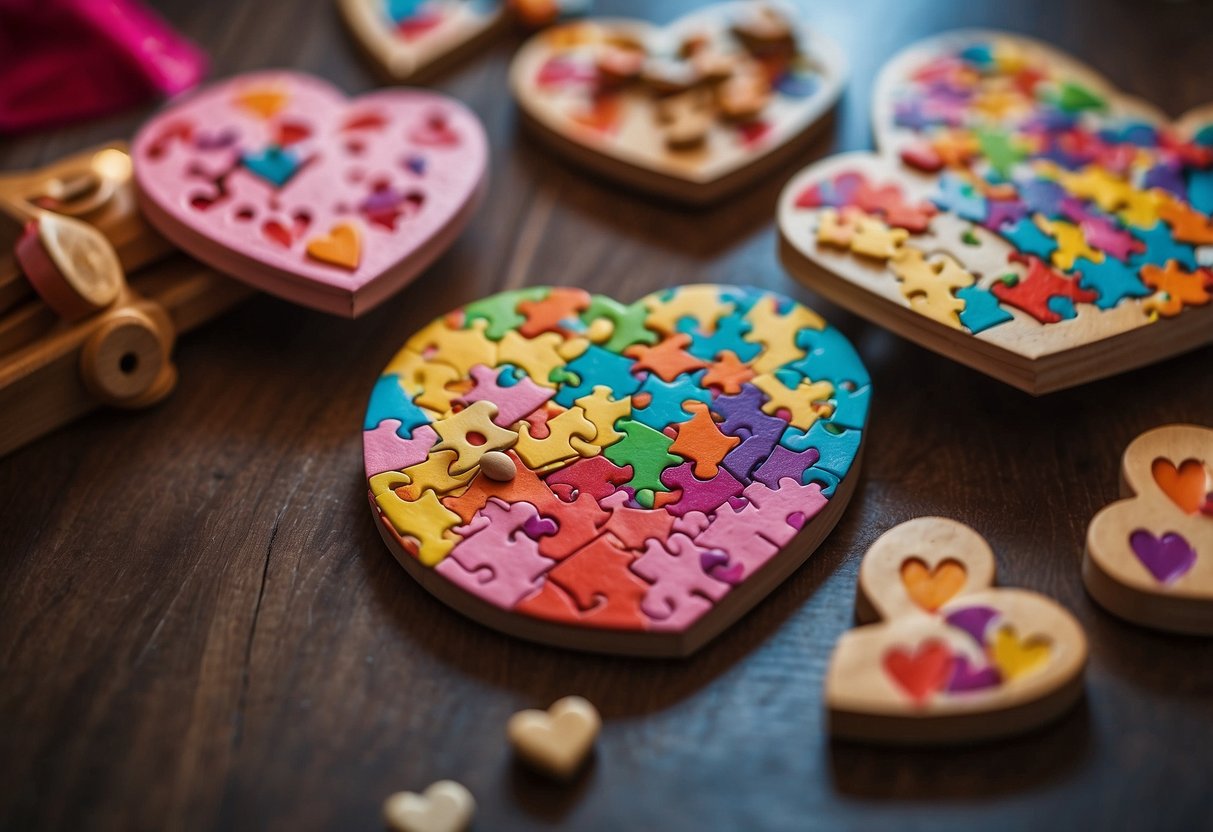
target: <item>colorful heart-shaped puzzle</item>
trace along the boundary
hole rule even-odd
[[[841,91],[845,73],[843,54],[833,43],[799,25],[794,12],[764,3],[734,2],[708,6],[662,28],[638,20],[590,20],[559,26],[534,36],[517,54],[511,68],[511,86],[529,125],[557,149],[613,179],[681,201],[697,203],[719,199],[773,168],[798,150],[797,141],[831,109]]]
[[[1082,575],[1088,591],[1104,608],[1130,621],[1165,630],[1213,636],[1213,429],[1188,425],[1169,425],[1143,433],[1130,444],[1123,455],[1121,476],[1123,499],[1102,509],[1090,523]]]
[[[407,570],[444,602],[498,629],[530,639],[607,652],[679,656],[692,652],[757,603],[812,552],[837,521],[853,490],[871,389],[866,369],[846,338],[806,307],[768,291],[701,284],[662,291],[628,305],[574,288],[532,288],[502,293],[464,306],[415,333],[383,372],[372,393],[364,427],[366,473],[382,536]]]
[[[1119,93],[1089,69],[1044,44],[1005,33],[961,31],[922,41],[892,59],[881,72],[875,91],[874,117],[878,153],[848,153],[821,161],[801,172],[786,186],[780,202],[781,255],[791,272],[833,300],[914,341],[1037,395],[1089,381],[1174,355],[1213,340],[1213,111],[1206,107],[1172,123],[1153,107]]]
[[[199,259],[261,289],[308,306],[347,316],[362,314],[400,289],[446,249],[471,217],[483,188],[488,157],[485,133],[476,116],[452,98],[424,91],[393,88],[350,99],[323,81],[293,72],[275,71],[235,77],[177,101],[146,124],[135,139],[132,153],[141,208],[150,222],[171,241]]]
[[[826,693],[831,733],[839,737],[893,743],[933,744],[982,740],[1026,731],[1060,715],[1080,697],[1087,650],[1084,633],[1072,616],[1048,598],[1020,589],[994,589],[995,558],[987,542],[972,529],[952,520],[930,517],[908,521],[888,531],[875,542],[861,561],[856,602],[856,614],[862,625],[840,638],[827,670]]]

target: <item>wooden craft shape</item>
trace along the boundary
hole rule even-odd
[[[473,52],[500,31],[505,18],[503,4],[492,0],[337,0],[338,10],[351,33],[385,79],[390,82],[417,81],[450,66]]]
[[[993,587],[996,560],[987,542],[971,528],[951,520],[926,516],[901,524],[882,535],[862,559],[857,590],[856,614],[862,625],[844,634],[837,643],[828,668],[825,689],[831,734],[840,738],[895,744],[947,744],[986,740],[1024,732],[1059,717],[1082,696],[1087,649],[1085,635],[1074,618],[1051,599],[1025,590]]]
[[[1170,425],[1148,431],[1135,439],[1124,452],[1121,470],[1121,500],[1104,508],[1093,518],[1088,530],[1082,577],[1090,595],[1107,610],[1136,624],[1177,632],[1213,636],[1213,429],[1190,425]]]
[[[782,192],[778,213],[782,261],[791,273],[830,299],[912,341],[1035,395],[1063,389],[1177,355],[1213,339],[1213,109],[1201,108],[1172,123],[1156,108],[1120,93],[1089,68],[1045,44],[1019,36],[989,31],[957,31],[919,42],[894,57],[878,76],[874,99],[876,153],[846,153],[817,162],[795,176]]]
[[[726,628],[784,580],[818,546],[837,521],[855,488],[871,389],[865,366],[844,336],[806,307],[768,291],[701,284],[668,289],[627,304],[572,288],[528,288],[481,299],[438,319],[413,335],[375,383],[364,424],[364,449],[370,499],[385,543],[413,577],[447,604],[490,627],[524,638],[583,650],[659,656],[688,655]]]
[[[55,251],[41,250],[47,261],[30,265],[45,270],[37,291],[50,294],[54,306],[38,294],[12,254],[0,258],[0,456],[103,404],[135,409],[155,403],[172,391],[177,377],[170,355],[176,336],[216,316],[249,294],[249,289],[179,255],[170,257],[171,248],[143,222],[136,210],[130,159],[124,144],[116,142],[68,157],[40,170],[11,173],[0,177],[0,209],[11,221],[0,233],[10,248],[24,224],[29,224],[18,245],[26,250],[45,246],[36,230],[56,229]],[[94,271],[98,263],[110,263],[104,274]]]
[[[422,794],[406,791],[393,794],[385,802],[383,810],[384,820],[394,832],[462,832],[470,826],[476,807],[474,798],[468,789],[457,781],[443,780],[431,784]]]
[[[579,771],[592,750],[601,727],[601,718],[596,708],[586,699],[576,696],[568,696],[559,700],[546,710],[524,710],[513,715],[507,725],[507,735],[518,757],[537,770],[557,780],[569,780]]]
[[[516,55],[510,70],[511,87],[528,127],[559,152],[613,180],[683,202],[705,203],[721,199],[793,157],[835,103],[844,83],[845,61],[836,45],[801,25],[794,11],[766,3],[732,2],[706,6],[662,28],[634,19],[592,19],[553,27],[532,37]]]
[[[411,281],[451,244],[472,215],[484,187],[488,145],[479,119],[457,101],[435,93],[408,89],[381,90],[350,100],[324,81],[294,72],[268,71],[235,77],[187,96],[151,119],[135,138],[133,154],[141,207],[148,220],[169,240],[202,261],[267,292],[313,308],[352,317],[366,312]]]

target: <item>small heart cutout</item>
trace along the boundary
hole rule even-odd
[[[1167,458],[1158,458],[1153,463],[1151,469],[1154,480],[1160,489],[1185,513],[1196,514],[1203,511],[1208,501],[1206,468],[1202,460],[1194,459],[1183,460],[1178,467]]]
[[[529,710],[516,713],[509,721],[507,728],[508,737],[519,757],[537,769],[558,779],[567,779],[577,772],[592,748],[601,727],[601,719],[593,705],[582,697],[570,696],[557,701],[547,711]]]
[[[967,572],[963,564],[956,560],[947,560],[940,563],[933,569],[929,569],[924,561],[918,558],[913,558],[904,562],[901,569],[901,578],[908,594],[919,607],[928,612],[934,612],[963,589],[967,576]]]
[[[1195,564],[1197,558],[1196,551],[1182,535],[1174,532],[1168,532],[1159,537],[1146,530],[1137,530],[1131,534],[1129,540],[1131,549],[1140,561],[1159,583],[1171,584],[1189,572]]]
[[[1003,626],[996,631],[989,649],[991,660],[998,669],[1004,679],[1013,680],[1034,672],[1043,667],[1048,660],[1052,648],[1046,639],[1039,637],[1023,640],[1018,637],[1013,627]]]
[[[434,783],[421,794],[402,792],[394,794],[385,801],[383,812],[385,821],[396,832],[461,832],[468,827],[475,812],[475,800],[466,787],[454,781],[446,780]]]
[[[937,692],[945,688],[952,676],[954,659],[952,652],[945,643],[938,641],[927,641],[914,650],[898,647],[886,653],[883,662],[885,670],[904,692],[916,703],[922,704]]]
[[[359,232],[356,227],[349,223],[339,223],[331,228],[327,235],[312,238],[307,244],[307,254],[312,258],[353,271],[357,269],[361,255],[361,244]]]
[[[471,50],[497,31],[504,18],[507,4],[503,2],[422,2],[418,0],[338,0],[337,4],[348,29],[381,71],[397,82],[417,76],[434,66],[444,65]]]

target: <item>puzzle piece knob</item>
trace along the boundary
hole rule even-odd
[[[512,481],[517,473],[514,461],[505,453],[498,451],[491,451],[484,454],[480,459],[481,470],[488,479],[500,482]]]

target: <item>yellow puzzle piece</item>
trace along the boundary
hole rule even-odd
[[[467,377],[472,367],[481,364],[488,367],[498,366],[497,344],[486,337],[484,333],[488,322],[482,319],[474,321],[469,329],[453,329],[444,318],[433,322],[417,332],[406,342],[406,347],[430,361],[446,364],[455,369],[461,377]]]
[[[401,473],[407,477],[409,483],[406,487],[396,489],[400,496],[407,500],[416,500],[426,491],[433,491],[439,495],[445,495],[456,491],[465,486],[476,472],[470,470],[456,475],[449,470],[459,455],[455,450],[431,451],[426,460],[422,462],[404,469]]]
[[[432,446],[431,453],[453,451],[458,455],[449,468],[449,475],[456,476],[470,470],[478,465],[481,457],[489,451],[502,451],[515,445],[520,437],[516,432],[499,426],[491,420],[499,413],[498,405],[486,400],[481,400],[473,403],[464,409],[433,422],[432,426],[440,440]]]
[[[565,339],[558,333],[546,332],[528,340],[514,329],[506,332],[498,344],[498,360],[500,364],[512,364],[522,369],[536,383],[553,389],[558,385],[549,378],[553,370],[563,367],[571,360],[585,351],[589,342],[584,338]]]
[[[426,359],[417,352],[406,348],[398,353],[384,371],[385,374],[396,374],[404,391],[412,397],[415,404],[436,414],[442,414],[450,411],[452,400],[458,396],[458,392],[448,389],[447,385],[461,379],[460,373],[451,366]]]
[[[779,312],[774,296],[765,295],[745,314],[745,319],[751,326],[751,331],[742,336],[744,341],[763,345],[763,349],[750,364],[756,373],[769,373],[792,361],[802,358],[806,352],[795,343],[801,330],[807,328],[820,330],[825,328],[825,321],[817,314],[798,304],[786,313]]]
[[[592,443],[596,435],[595,425],[586,418],[585,412],[579,407],[574,407],[548,419],[547,424],[549,434],[542,438],[533,438],[530,433],[531,427],[527,422],[521,423],[516,451],[530,469],[542,470],[574,457],[597,455],[601,450]],[[570,441],[577,436],[584,441],[576,447]]]
[[[974,284],[975,278],[948,255],[941,255],[933,261],[927,261],[922,251],[912,247],[904,247],[889,265],[901,282],[901,292],[915,311],[925,316],[956,329],[962,329],[958,313],[964,309],[965,303],[953,294],[956,290]]]
[[[401,535],[416,539],[418,546],[418,561],[427,566],[435,566],[444,559],[457,542],[457,538],[450,530],[462,523],[460,516],[443,506],[434,491],[426,491],[417,500],[403,501],[396,491],[388,490],[375,497],[376,503],[396,531]]]
[[[700,331],[707,333],[714,332],[720,318],[729,312],[728,306],[721,300],[719,288],[706,286],[685,286],[680,288],[667,299],[648,298],[646,304],[650,311],[645,321],[646,327],[668,336],[677,333],[677,323],[684,318],[694,318]]]
[[[789,388],[774,375],[764,374],[754,378],[752,383],[769,396],[769,401],[762,405],[763,412],[773,416],[782,410],[787,410],[789,424],[801,430],[808,430],[822,414],[823,409],[828,416],[829,408],[822,403],[834,393],[834,385],[829,382],[813,382],[805,380],[794,388]]]
[[[1066,271],[1072,270],[1077,257],[1084,257],[1094,264],[1103,263],[1104,253],[1088,246],[1083,230],[1072,222],[1053,220],[1037,215],[1034,222],[1042,232],[1053,237],[1059,247],[1050,255],[1054,265]]]
[[[575,400],[575,404],[583,410],[586,418],[596,428],[596,436],[587,442],[579,437],[570,437],[571,444],[585,455],[596,455],[597,451],[586,453],[589,449],[579,447],[579,443],[591,444],[600,450],[623,438],[624,434],[615,429],[616,420],[631,415],[631,397],[627,396],[617,401],[613,400],[611,388],[601,385],[596,385],[592,393]]]

